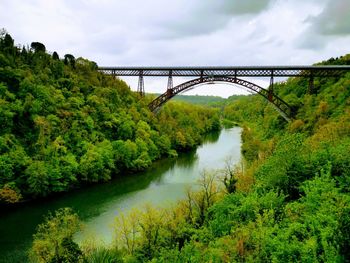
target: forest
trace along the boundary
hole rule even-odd
[[[210,106],[220,106],[227,100],[223,98],[218,96],[214,96],[192,95],[177,95],[171,100],[175,101],[179,101],[186,102],[193,104],[196,104]]]
[[[242,153],[244,158],[237,166],[228,162],[222,171],[203,171],[198,190],[189,190],[185,199],[172,207],[162,209],[150,206],[119,216],[113,226],[115,237],[111,245],[101,245],[90,240],[78,245],[74,240],[74,234],[81,229],[82,224],[76,211],[66,208],[50,213],[38,227],[28,254],[30,262],[350,262],[350,72],[335,78],[315,78],[315,89],[313,93],[308,92],[308,79],[291,78],[274,86],[275,93],[292,106],[295,113],[292,122],[286,122],[268,102],[258,95],[234,97],[215,107],[170,103],[154,116],[147,108],[147,99],[139,100],[123,81],[97,73],[95,63],[69,55],[60,60],[57,54],[48,54],[44,47],[35,42],[29,47],[17,48],[8,34],[3,34],[0,39],[0,116],[1,120],[0,149],[0,195],[2,202],[11,203],[24,199],[44,196],[55,192],[64,191],[81,184],[108,180],[119,171],[144,169],[154,160],[163,156],[176,157],[176,152],[183,151],[200,143],[202,134],[214,129],[220,129],[220,119],[242,126]],[[350,54],[319,63],[330,65],[350,65]]]
[[[231,103],[225,104],[222,114],[222,118],[239,123],[243,129],[242,136],[243,142],[242,151],[244,158],[241,164],[233,166],[228,163],[223,171],[202,174],[199,191],[188,191],[186,199],[171,208],[161,209],[150,207],[117,217],[114,226],[115,240],[112,246],[102,246],[88,241],[79,247],[72,239],[72,234],[81,227],[77,214],[67,208],[50,215],[39,227],[30,252],[30,258],[35,262],[44,262],[49,259],[53,262],[350,262],[350,160],[349,156],[350,144],[350,74],[347,73],[337,78],[315,79],[315,91],[312,95],[308,91],[308,82],[302,79],[292,78],[275,86],[276,92],[294,108],[296,114],[291,122],[286,122],[272,106],[257,94],[237,99],[231,98]],[[350,64],[350,54],[343,57],[323,62],[322,64]],[[66,229],[65,234],[54,235],[62,229]],[[67,227],[66,220],[74,222]],[[50,225],[57,220],[62,223]],[[222,183],[215,179],[220,176]],[[48,244],[57,243],[56,247]]]
[[[114,176],[120,176],[126,171],[131,172],[146,169],[154,160],[165,157],[176,157],[177,153],[192,148],[201,142],[203,134],[220,128],[218,110],[179,103],[170,103],[155,116],[147,107],[150,98],[140,99],[136,93],[131,91],[124,81],[110,77],[98,72],[96,63],[67,54],[60,58],[56,51],[49,55],[43,43],[34,42],[29,46],[16,46],[11,35],[3,29],[0,33],[0,204],[7,205],[70,190],[86,184],[110,180]]]

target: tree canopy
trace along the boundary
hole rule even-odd
[[[217,110],[186,104],[168,104],[157,116],[150,112],[147,106],[150,98],[141,99],[121,80],[103,74],[97,71],[97,63],[68,54],[61,60],[56,52],[51,55],[45,52],[45,46],[38,42],[33,42],[30,48],[16,47],[11,36],[5,30],[0,37],[0,188],[0,203],[12,203],[27,199],[46,196],[52,193],[66,191],[83,184],[108,180],[125,171],[131,172],[145,169],[155,160],[163,156],[176,156],[176,152],[191,148],[199,144],[204,133],[219,128],[219,119]],[[181,135],[181,141],[174,131]]]

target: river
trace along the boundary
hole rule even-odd
[[[78,233],[75,238],[79,242],[92,236],[105,243],[110,243],[112,239],[112,230],[111,226],[116,216],[121,212],[127,212],[133,208],[141,208],[146,204],[152,204],[156,206],[167,206],[174,203],[178,200],[184,198],[187,188],[191,186],[195,186],[203,170],[221,169],[225,166],[225,161],[228,157],[234,162],[239,162],[241,142],[240,136],[241,128],[224,129],[220,132],[208,134],[202,145],[192,151],[179,154],[178,159],[164,159],[156,162],[146,171],[116,178],[109,182],[91,186],[58,196],[26,204],[21,207],[0,213],[0,258],[23,253],[30,244],[37,225],[41,222],[48,211],[53,211],[61,207],[72,207],[79,215],[85,226],[82,232]]]

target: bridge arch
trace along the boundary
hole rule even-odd
[[[260,86],[246,80],[241,79],[236,77],[224,76],[207,76],[198,78],[185,82],[170,89],[153,100],[149,105],[150,110],[154,112],[158,109],[165,103],[178,94],[184,91],[191,89],[195,86],[207,83],[217,82],[221,82],[239,85],[246,88],[251,91],[262,96],[273,105],[280,114],[284,118],[289,122],[292,116],[290,106],[284,101],[276,95],[274,94],[272,89],[265,89]]]

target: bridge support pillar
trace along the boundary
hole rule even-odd
[[[314,78],[312,74],[309,79],[308,94],[314,94],[315,90],[314,85]]]
[[[138,84],[138,88],[137,91],[140,96],[140,97],[144,97],[145,93],[144,86],[144,82],[143,73],[144,72],[140,71]]]
[[[168,79],[167,90],[169,90],[173,88],[173,83],[172,70],[170,70],[169,73]]]
[[[270,79],[270,85],[268,89],[268,99],[271,103],[272,102],[274,94],[274,81],[273,72]]]
[[[166,94],[167,98],[171,98],[173,93],[173,81],[172,70],[170,70],[169,73],[168,79],[167,90]]]

